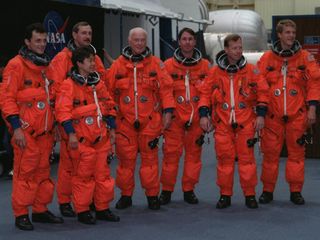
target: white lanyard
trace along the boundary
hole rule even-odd
[[[134,104],[135,112],[135,120],[138,120],[138,94],[137,79],[137,72],[136,63],[134,63],[134,102],[135,106]]]
[[[281,68],[281,73],[283,76],[283,89],[284,105],[284,116],[288,115],[287,114],[287,90],[286,92],[287,84],[287,73],[288,63],[287,59],[285,59]]]
[[[186,91],[185,93],[186,103],[190,103],[192,110],[189,120],[189,124],[193,123],[192,122],[193,117],[194,113],[194,108],[190,98],[191,98],[190,95],[190,77],[189,70],[187,70],[185,77],[185,91]]]
[[[185,86],[186,94],[185,92],[186,102],[189,103],[190,101],[190,79],[189,70],[187,70],[185,77]]]
[[[49,112],[48,112],[50,108],[50,100],[49,87],[50,83],[47,77],[46,76],[45,72],[46,71],[42,70],[42,76],[45,81],[45,90],[47,98],[47,102],[48,106],[46,110],[45,122],[45,126],[44,131],[47,131],[48,127],[48,116]]]
[[[230,109],[231,109],[229,122],[230,124],[235,123],[236,123],[235,106],[234,88],[234,83],[233,74],[228,75],[230,76],[230,106],[231,104]]]
[[[102,115],[98,100],[98,99],[95,86],[93,84],[92,87],[93,91],[94,99],[97,109],[97,119],[98,127],[101,128],[100,123],[100,122],[102,119]]]

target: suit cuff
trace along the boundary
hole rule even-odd
[[[209,108],[204,106],[202,106],[199,108],[199,112],[200,118],[203,117],[207,117],[209,113]]]
[[[11,125],[13,129],[13,130],[17,129],[21,127],[20,119],[18,115],[10,115],[12,116],[8,116],[7,119]]]
[[[66,120],[68,121],[64,121],[62,124],[63,127],[65,131],[68,135],[71,133],[75,133],[75,131],[72,124],[72,120]]]
[[[112,129],[116,129],[116,124],[115,117],[110,115],[106,116],[105,118],[108,128]]]
[[[257,106],[256,108],[256,112],[258,116],[260,116],[265,117],[268,109],[267,106]]]
[[[166,108],[162,111],[165,113],[173,113],[174,109],[175,108]]]
[[[317,106],[319,102],[316,100],[310,100],[309,102],[308,100],[308,105],[311,106]]]

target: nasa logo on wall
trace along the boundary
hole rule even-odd
[[[46,53],[52,58],[65,47],[68,41],[67,36],[68,36],[65,31],[67,27],[69,19],[69,17],[64,21],[58,12],[54,11],[49,11],[51,12],[48,12],[44,19],[44,26],[48,34],[47,39],[47,44]]]

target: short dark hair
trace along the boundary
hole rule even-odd
[[[83,46],[85,47],[80,47],[75,49],[72,53],[72,55],[71,60],[74,67],[78,68],[77,63],[77,62],[81,62],[81,63],[85,60],[83,59],[89,58],[92,54],[94,57],[95,53],[91,46]]]
[[[25,31],[24,39],[26,39],[30,40],[32,37],[33,30],[34,31],[38,33],[47,33],[47,32],[42,23],[38,22],[37,23],[33,23],[27,26],[25,30]]]
[[[196,39],[196,35],[194,31],[190,28],[184,27],[186,28],[181,29],[178,35],[178,40],[180,40],[182,36],[183,33],[186,32],[190,34],[191,35]]]
[[[77,23],[73,26],[72,31],[73,32],[77,33],[79,31],[79,27],[82,26],[89,26],[91,25],[87,22],[85,21],[81,21]]]
[[[224,47],[229,47],[229,42],[232,41],[237,41],[242,38],[241,37],[241,36],[237,34],[229,34],[229,36],[228,34],[224,40]]]
[[[276,32],[278,33],[282,33],[285,26],[290,26],[294,28],[295,29],[296,29],[296,25],[295,22],[289,19],[282,19],[284,20],[280,20],[277,25],[276,28]]]

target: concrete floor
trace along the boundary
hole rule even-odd
[[[116,188],[116,198],[112,204],[112,210],[122,218],[119,223],[99,222],[93,226],[89,226],[78,223],[75,219],[66,218],[63,225],[34,224],[35,230],[31,232],[25,232],[15,228],[10,199],[11,191],[11,180],[4,177],[0,178],[0,240],[15,239],[52,240],[75,239],[79,240],[86,239],[112,239],[139,240],[143,239],[162,240],[214,239],[261,240],[312,240],[319,239],[320,207],[320,159],[306,159],[305,182],[303,193],[307,203],[303,206],[296,206],[289,201],[289,191],[284,175],[285,159],[281,159],[279,179],[274,195],[275,200],[270,205],[259,205],[258,210],[247,209],[244,204],[244,198],[240,188],[237,173],[235,177],[234,194],[231,207],[220,211],[214,207],[219,196],[219,190],[215,183],[216,175],[216,162],[211,141],[210,145],[204,145],[203,152],[203,165],[200,182],[195,190],[200,201],[199,205],[190,205],[184,202],[181,190],[180,176],[171,204],[163,207],[158,211],[147,210],[146,200],[136,173],[136,188],[133,198],[133,207],[126,210],[117,210],[113,208],[121,193]],[[59,215],[57,203],[55,199],[50,206],[50,210]],[[53,163],[52,168],[52,175],[56,179],[57,163]],[[258,171],[260,177],[261,165],[261,157],[257,153]],[[111,166],[114,177],[115,175],[116,162],[112,162]],[[257,190],[257,195],[261,194],[262,186],[260,181]]]

